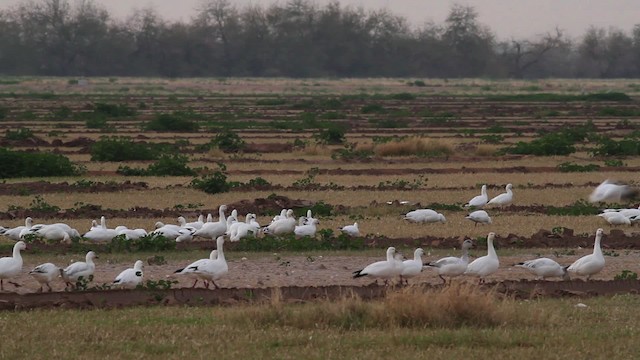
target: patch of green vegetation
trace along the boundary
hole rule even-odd
[[[621,273],[617,274],[614,276],[614,280],[624,280],[637,281],[638,279],[638,275],[637,273],[630,270],[629,270],[624,269]]]
[[[375,103],[371,103],[366,105],[361,108],[361,113],[366,114],[375,114],[375,113],[379,114],[383,114],[387,112],[387,109],[383,106],[379,104]]]
[[[480,136],[480,138],[484,143],[495,144],[499,144],[503,142],[504,140],[504,136],[496,134],[487,134],[489,135],[484,135]]]
[[[176,242],[163,236],[152,234],[136,239],[127,240],[125,235],[120,235],[113,238],[111,242],[107,244],[106,250],[111,253],[118,252],[130,252],[153,251],[160,251],[175,250],[176,246]]]
[[[182,114],[173,112],[173,114],[159,114],[152,120],[144,125],[144,129],[148,130],[162,132],[196,132],[200,129],[198,123],[187,118]]]
[[[287,100],[284,98],[268,98],[264,99],[260,99],[256,101],[256,105],[261,106],[276,106],[283,105],[287,104]]]
[[[121,166],[115,171],[119,174],[127,176],[192,176],[196,174],[195,170],[191,169],[188,165],[188,157],[180,154],[162,154],[153,164],[149,165],[147,169],[137,168],[133,168],[126,166]]]
[[[314,136],[316,142],[320,144],[335,145],[343,144],[345,142],[345,138],[346,130],[344,126],[337,124],[333,124],[325,128],[319,130]]]
[[[91,161],[115,162],[137,160],[153,160],[159,157],[158,151],[152,146],[147,144],[135,142],[126,137],[103,137],[91,146]]]
[[[78,175],[83,172],[83,168],[73,163],[66,157],[59,154],[31,152],[22,152],[14,151],[4,148],[0,148],[0,178],[33,177],[66,176],[73,176]]]
[[[31,129],[23,127],[21,127],[14,131],[9,129],[5,132],[5,139],[8,140],[17,141],[26,140],[34,137],[33,131]]]
[[[127,106],[126,104],[118,104],[104,103],[98,102],[94,104],[94,113],[103,115],[107,117],[119,118],[120,117],[128,117],[136,115],[136,110]]]
[[[357,143],[347,143],[344,148],[335,150],[331,155],[331,158],[335,160],[336,159],[351,161],[355,160],[358,161],[365,161],[369,160],[373,157],[374,153],[372,150],[364,149],[357,149]]]
[[[635,156],[640,154],[640,138],[634,134],[631,135],[621,140],[617,141],[605,136],[601,136],[597,141],[596,147],[591,150],[591,154],[594,156],[601,156],[605,157],[616,156]]]
[[[619,117],[640,117],[640,109],[624,107],[625,108],[611,107],[605,107],[598,110],[598,116]]]
[[[563,207],[547,206],[546,209],[548,215],[557,216],[575,216],[592,215],[596,215],[600,213],[600,209],[596,206],[582,199],[580,199],[569,206]]]
[[[613,167],[624,167],[628,165],[621,160],[617,159],[608,159],[604,161],[604,165],[606,166]]]
[[[413,100],[417,98],[418,97],[414,94],[406,92],[401,92],[403,93],[397,93],[389,95],[389,98],[395,100]]]
[[[596,171],[600,169],[600,166],[596,164],[589,164],[583,165],[577,164],[573,162],[563,162],[557,166],[557,169],[561,172],[591,172]]]
[[[529,142],[524,142],[520,141],[513,145],[502,149],[502,152],[514,154],[526,154],[540,156],[563,155],[568,155],[576,151],[574,144],[587,138],[592,138],[594,133],[595,127],[589,121],[586,125],[563,128],[562,130],[545,134]]]
[[[241,150],[245,147],[246,143],[238,134],[234,132],[229,130],[225,130],[218,133],[214,139],[212,140],[212,144],[216,146],[221,150],[225,152],[237,152]]]
[[[631,101],[630,97],[624,93],[620,92],[609,92],[605,93],[597,93],[581,95],[560,94],[552,93],[519,94],[512,94],[492,95],[484,97],[489,101],[502,101],[545,102],[561,102],[584,101],[615,101],[622,102]]]

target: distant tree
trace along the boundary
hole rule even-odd
[[[564,42],[562,31],[557,27],[554,33],[547,33],[536,40],[518,39],[513,39],[508,42],[501,43],[502,54],[501,55],[507,64],[509,76],[520,79],[525,77],[528,69],[544,60],[547,55],[553,50],[562,46]]]

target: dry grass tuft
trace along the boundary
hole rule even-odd
[[[453,154],[454,150],[453,146],[440,140],[427,139],[414,137],[401,140],[381,144],[375,147],[375,153],[379,156],[410,156],[414,155],[425,156],[445,156]]]
[[[328,328],[337,328],[345,330],[357,330],[371,328],[384,329],[407,328],[456,328],[465,326],[482,327],[493,327],[506,324],[527,323],[517,312],[517,303],[513,300],[499,297],[494,291],[480,288],[472,284],[454,284],[443,288],[431,289],[420,287],[411,287],[397,291],[391,290],[383,300],[366,302],[354,295],[345,296],[341,300],[295,306],[286,304],[275,294],[267,305],[248,307],[244,317],[250,319],[255,326],[287,326],[303,329]]]

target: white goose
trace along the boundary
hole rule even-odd
[[[137,260],[135,263],[133,268],[129,268],[121,272],[114,280],[113,285],[125,289],[135,289],[138,285],[142,283],[143,277],[143,263],[141,260]]]
[[[23,226],[19,226],[12,228],[5,229],[5,231],[1,234],[15,241],[17,241],[21,240],[21,239],[20,235],[22,231],[31,229],[32,225],[33,225],[33,221],[31,217],[27,217],[26,219],[25,217],[25,225]]]
[[[190,269],[205,282],[207,288],[209,288],[209,284],[212,283],[216,289],[220,287],[214,282],[218,280],[228,273],[228,265],[226,261],[223,249],[224,240],[224,236],[219,236],[216,241],[217,245],[217,258],[213,259],[205,259],[205,261],[195,266],[191,265]]]
[[[488,201],[487,205],[491,205],[504,206],[509,205],[513,202],[513,198],[512,185],[510,182],[509,184],[507,184],[505,188],[506,192],[498,195]]]
[[[631,225],[631,219],[620,212],[607,212],[599,214],[596,216],[602,217],[608,223],[613,226],[616,225]]]
[[[288,209],[285,214],[285,218],[279,218],[278,220],[274,221],[264,229],[265,233],[273,235],[282,235],[292,233],[295,231],[296,221],[293,215],[293,209]]]
[[[197,230],[201,229],[204,224],[204,215],[199,215],[199,216],[195,222],[186,222],[185,218],[181,216],[178,219],[178,220],[182,227],[192,227],[196,229]]]
[[[408,284],[408,279],[414,277],[418,275],[422,272],[423,268],[422,256],[425,254],[423,248],[417,248],[414,252],[414,259],[405,260],[402,264],[403,269],[400,275],[401,283],[403,280]]]
[[[75,262],[70,265],[64,269],[60,269],[60,273],[68,288],[69,287],[75,287],[75,283],[81,278],[88,280],[89,276],[93,275],[95,270],[95,266],[94,259],[98,258],[94,251],[90,251],[86,254],[86,258],[85,262]]]
[[[635,195],[636,195],[637,191],[625,184],[617,184],[614,182],[607,179],[599,185],[594,190],[589,197],[589,201],[593,203],[598,202],[619,202]]]
[[[0,258],[0,291],[4,291],[3,284],[3,280],[13,278],[21,272],[23,264],[23,260],[20,251],[26,249],[26,243],[23,241],[18,241],[13,247],[13,252],[12,257],[4,257]]]
[[[579,276],[585,276],[588,281],[591,276],[601,271],[605,265],[605,260],[601,250],[601,241],[603,234],[603,229],[599,228],[596,232],[593,253],[582,257],[576,261],[567,268],[567,271],[574,273]]]
[[[255,237],[259,232],[260,226],[255,220],[256,215],[251,213],[246,215],[246,220],[244,223],[240,222],[236,223],[237,226],[232,226],[230,234],[230,241],[234,242],[247,237]]]
[[[190,264],[183,268],[176,270],[173,274],[182,275],[195,280],[193,284],[191,288],[195,288],[199,279],[199,275],[195,273],[195,269],[201,264],[202,264],[208,260],[213,260],[217,259],[217,254],[218,254],[217,250],[212,250],[209,259],[201,259],[194,262]]]
[[[485,224],[489,224],[493,223],[491,218],[487,212],[483,210],[478,210],[471,213],[467,216],[465,218],[470,220],[474,222],[474,228],[478,223]]]
[[[479,277],[479,282],[484,284],[485,277],[492,274],[498,270],[499,266],[499,261],[498,257],[494,248],[493,241],[496,234],[492,232],[488,234],[487,241],[488,255],[480,257],[476,259],[468,265],[465,274],[471,275]]]
[[[404,217],[404,219],[409,221],[419,223],[417,222],[431,223],[440,222],[445,223],[446,219],[443,214],[437,212],[431,209],[418,209],[407,213]]]
[[[104,216],[102,216],[100,226],[93,228],[89,231],[83,235],[83,237],[90,240],[94,242],[107,242],[111,241],[114,237],[118,236],[118,232],[114,229],[107,228],[106,224],[106,220]]]
[[[227,230],[227,223],[225,213],[227,206],[222,204],[219,208],[219,217],[218,221],[214,222],[208,222],[204,223],[202,227],[194,233],[194,236],[198,236],[203,237],[209,239],[214,239],[225,234]]]
[[[298,237],[305,237],[303,236],[315,237],[317,229],[317,225],[320,224],[318,220],[314,218],[305,218],[305,220],[306,224],[295,226],[294,232],[297,238]]]
[[[567,272],[567,268],[562,266],[555,261],[551,259],[547,258],[539,258],[537,259],[531,260],[519,263],[514,266],[521,267],[527,270],[536,276],[536,280],[544,280],[549,277],[560,277],[564,280],[570,280]]]
[[[52,241],[59,241],[65,243],[71,243],[71,237],[79,236],[77,230],[71,228],[67,229],[63,226],[67,224],[51,224],[49,225],[34,225],[31,229],[27,230],[26,229],[21,232],[21,237],[27,234],[36,234],[47,240]]]
[[[360,236],[359,228],[357,222],[356,222],[352,225],[347,225],[340,228],[338,228],[341,232],[353,237],[356,237]]]
[[[123,225],[122,225],[115,227],[115,231],[116,229],[118,235],[125,235],[125,239],[130,240],[135,240],[139,239],[148,235],[147,231],[143,229],[139,228],[135,229],[130,229]]]
[[[402,263],[394,258],[396,250],[394,247],[389,247],[386,252],[386,260],[377,262],[370,264],[364,268],[353,272],[353,278],[368,276],[375,278],[377,283],[378,278],[384,279],[386,285],[388,280],[400,275],[403,269]]]
[[[481,189],[481,195],[476,196],[470,200],[467,204],[464,205],[464,207],[472,207],[481,208],[486,205],[489,199],[488,200],[487,190],[487,186],[483,185]]]
[[[50,283],[52,281],[60,275],[60,268],[52,263],[45,263],[35,267],[35,268],[28,273],[39,282],[41,286],[38,292],[43,292],[45,284],[48,288],[50,293],[52,290]]]
[[[427,266],[437,268],[438,274],[442,281],[446,284],[446,279],[442,276],[448,276],[451,282],[452,278],[463,274],[467,269],[469,258],[468,251],[473,245],[472,240],[466,239],[462,245],[462,257],[453,257],[453,256],[442,258],[434,262],[427,264]]]

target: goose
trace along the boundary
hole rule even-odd
[[[186,266],[186,267],[177,270],[173,273],[179,275],[184,275],[195,280],[191,288],[195,288],[199,279],[199,275],[195,273],[195,269],[201,264],[208,260],[213,260],[217,259],[218,250],[212,250],[209,259],[201,259]]]
[[[118,232],[114,229],[107,228],[106,224],[106,220],[104,216],[101,217],[101,223],[99,227],[93,228],[82,236],[83,237],[92,241],[97,242],[107,242],[111,241],[114,237],[118,236]]]
[[[260,226],[255,220],[256,215],[252,213],[248,214],[245,223],[240,222],[236,223],[237,226],[232,227],[230,233],[230,241],[234,242],[246,237],[256,236],[260,230]]]
[[[49,225],[43,225],[38,227],[34,226],[25,233],[28,234],[35,234],[49,241],[58,241],[64,243],[71,243],[71,237],[69,233],[62,227],[55,224]]]
[[[285,214],[285,218],[280,218],[269,225],[264,229],[264,232],[270,234],[278,236],[278,235],[282,235],[290,233],[294,233],[296,224],[296,220],[293,216],[293,209],[288,209]]]
[[[472,262],[468,264],[465,274],[471,275],[479,277],[479,283],[484,283],[485,277],[493,273],[498,270],[499,266],[499,260],[494,248],[493,243],[495,233],[492,232],[488,234],[487,240],[488,254],[485,256],[480,257],[476,259]]]
[[[356,223],[355,221],[353,225],[347,225],[340,228],[338,228],[341,232],[353,237],[357,237],[361,235],[360,234],[357,221]]]
[[[408,285],[408,279],[414,277],[418,275],[422,272],[423,268],[423,263],[421,257],[425,254],[423,248],[417,248],[414,252],[414,259],[406,260],[402,262],[402,267],[403,267],[402,271],[400,275],[401,282],[404,280]]]
[[[506,192],[498,195],[493,198],[487,202],[487,205],[491,205],[504,206],[511,204],[513,202],[513,198],[512,185],[510,182],[509,184],[507,184],[505,188]]]
[[[133,268],[129,268],[121,272],[114,280],[113,285],[125,289],[134,289],[142,283],[143,277],[143,263],[141,260],[137,260],[135,263]]]
[[[147,231],[143,229],[139,228],[135,229],[130,229],[125,226],[121,225],[115,228],[115,231],[116,229],[118,235],[124,235],[126,240],[135,240],[139,239],[148,235]]]
[[[215,222],[207,222],[198,230],[193,235],[203,237],[209,239],[214,239],[225,234],[227,230],[227,223],[226,219],[225,214],[227,207],[226,205],[220,205],[219,210],[219,220]]]
[[[3,284],[3,279],[9,279],[17,275],[21,272],[23,264],[23,260],[20,251],[26,249],[26,243],[23,241],[17,241],[13,247],[13,252],[12,257],[4,257],[0,258],[0,291],[4,291]]]
[[[52,263],[45,263],[35,267],[35,268],[28,273],[33,277],[39,282],[41,286],[38,292],[43,292],[45,284],[51,293],[52,287],[50,286],[50,282],[60,275],[60,268]]]
[[[466,271],[469,260],[468,251],[473,245],[472,241],[468,239],[465,239],[462,245],[462,257],[453,257],[453,256],[442,258],[434,262],[425,264],[430,267],[434,267],[438,269],[438,275],[445,285],[446,279],[442,276],[449,276],[451,282],[452,278],[461,275]]]
[[[536,280],[544,280],[549,277],[561,277],[565,280],[569,280],[569,278],[566,267],[562,266],[555,261],[551,259],[547,258],[540,258],[532,260],[519,263],[514,266],[521,267],[527,270],[536,276]]]
[[[314,218],[308,219],[309,218],[304,218],[306,224],[302,225],[295,226],[294,232],[297,238],[298,237],[305,237],[303,236],[315,237],[317,229],[317,225],[320,224],[318,220]]]
[[[605,265],[605,260],[601,250],[601,241],[603,234],[603,229],[599,228],[596,232],[593,253],[582,257],[577,260],[568,267],[567,271],[574,273],[579,276],[585,276],[588,281],[591,276],[601,271]]]
[[[75,287],[75,283],[81,278],[88,280],[90,276],[94,274],[95,268],[95,264],[93,260],[99,257],[93,251],[89,251],[86,255],[86,259],[85,262],[75,262],[68,266],[64,269],[60,269],[61,278],[62,277],[66,284],[67,288],[71,287]]]
[[[483,210],[478,210],[471,213],[467,216],[465,218],[470,220],[474,222],[474,228],[479,223],[485,224],[489,224],[493,223],[491,218],[487,212]]]
[[[377,279],[380,278],[384,279],[386,285],[388,280],[400,275],[403,269],[400,261],[395,259],[396,248],[392,247],[389,247],[386,252],[386,260],[373,263],[368,265],[364,268],[353,272],[353,278],[368,276],[375,278],[377,284]]]
[[[172,224],[165,224],[159,221],[155,223],[155,229],[149,235],[156,236],[162,236],[170,240],[175,240],[181,235],[181,231],[182,227]]]
[[[253,218],[254,220],[256,215],[249,213],[248,212],[245,216],[245,221],[243,222],[237,221],[232,223],[228,228],[226,235],[230,235],[229,236],[233,233],[235,233],[237,228],[242,224],[249,224]]]
[[[589,196],[589,200],[591,203],[602,202],[619,202],[635,196],[637,195],[637,190],[633,189],[625,184],[618,184],[608,179],[597,186]]]
[[[272,223],[281,219],[282,219],[286,218],[286,214],[288,209],[282,209],[279,215],[275,215],[271,222]]]
[[[404,219],[413,222],[420,222],[431,223],[440,222],[445,223],[446,219],[443,214],[437,212],[431,209],[419,209],[408,212],[404,217]]]
[[[204,217],[201,213],[195,222],[186,222],[185,218],[181,216],[181,217],[178,218],[181,225],[183,227],[192,227],[196,229],[197,230],[201,229],[204,224]],[[181,218],[183,222],[180,222],[180,220]],[[183,224],[184,221],[184,226]]]
[[[21,239],[20,235],[23,230],[27,230],[31,229],[33,222],[31,217],[26,217],[25,220],[25,225],[23,226],[19,226],[12,228],[5,229],[5,231],[1,234],[15,241],[17,241],[21,240]]]
[[[487,190],[487,186],[483,185],[481,189],[481,195],[476,196],[469,201],[468,203],[463,206],[465,207],[472,207],[481,208],[487,204],[488,199]]]
[[[175,239],[176,242],[182,242],[189,241],[193,240],[194,235],[197,230],[196,228],[187,226],[178,230],[178,235]]]
[[[217,257],[214,259],[208,259],[195,266],[191,265],[190,268],[193,272],[205,282],[208,289],[211,282],[216,290],[219,286],[214,282],[218,280],[228,273],[228,265],[226,261],[223,249],[224,240],[224,236],[220,236],[216,239],[217,247]]]
[[[606,220],[610,225],[631,225],[631,221],[629,217],[626,216],[619,212],[605,212],[607,213],[602,213],[596,216],[599,216]]]

